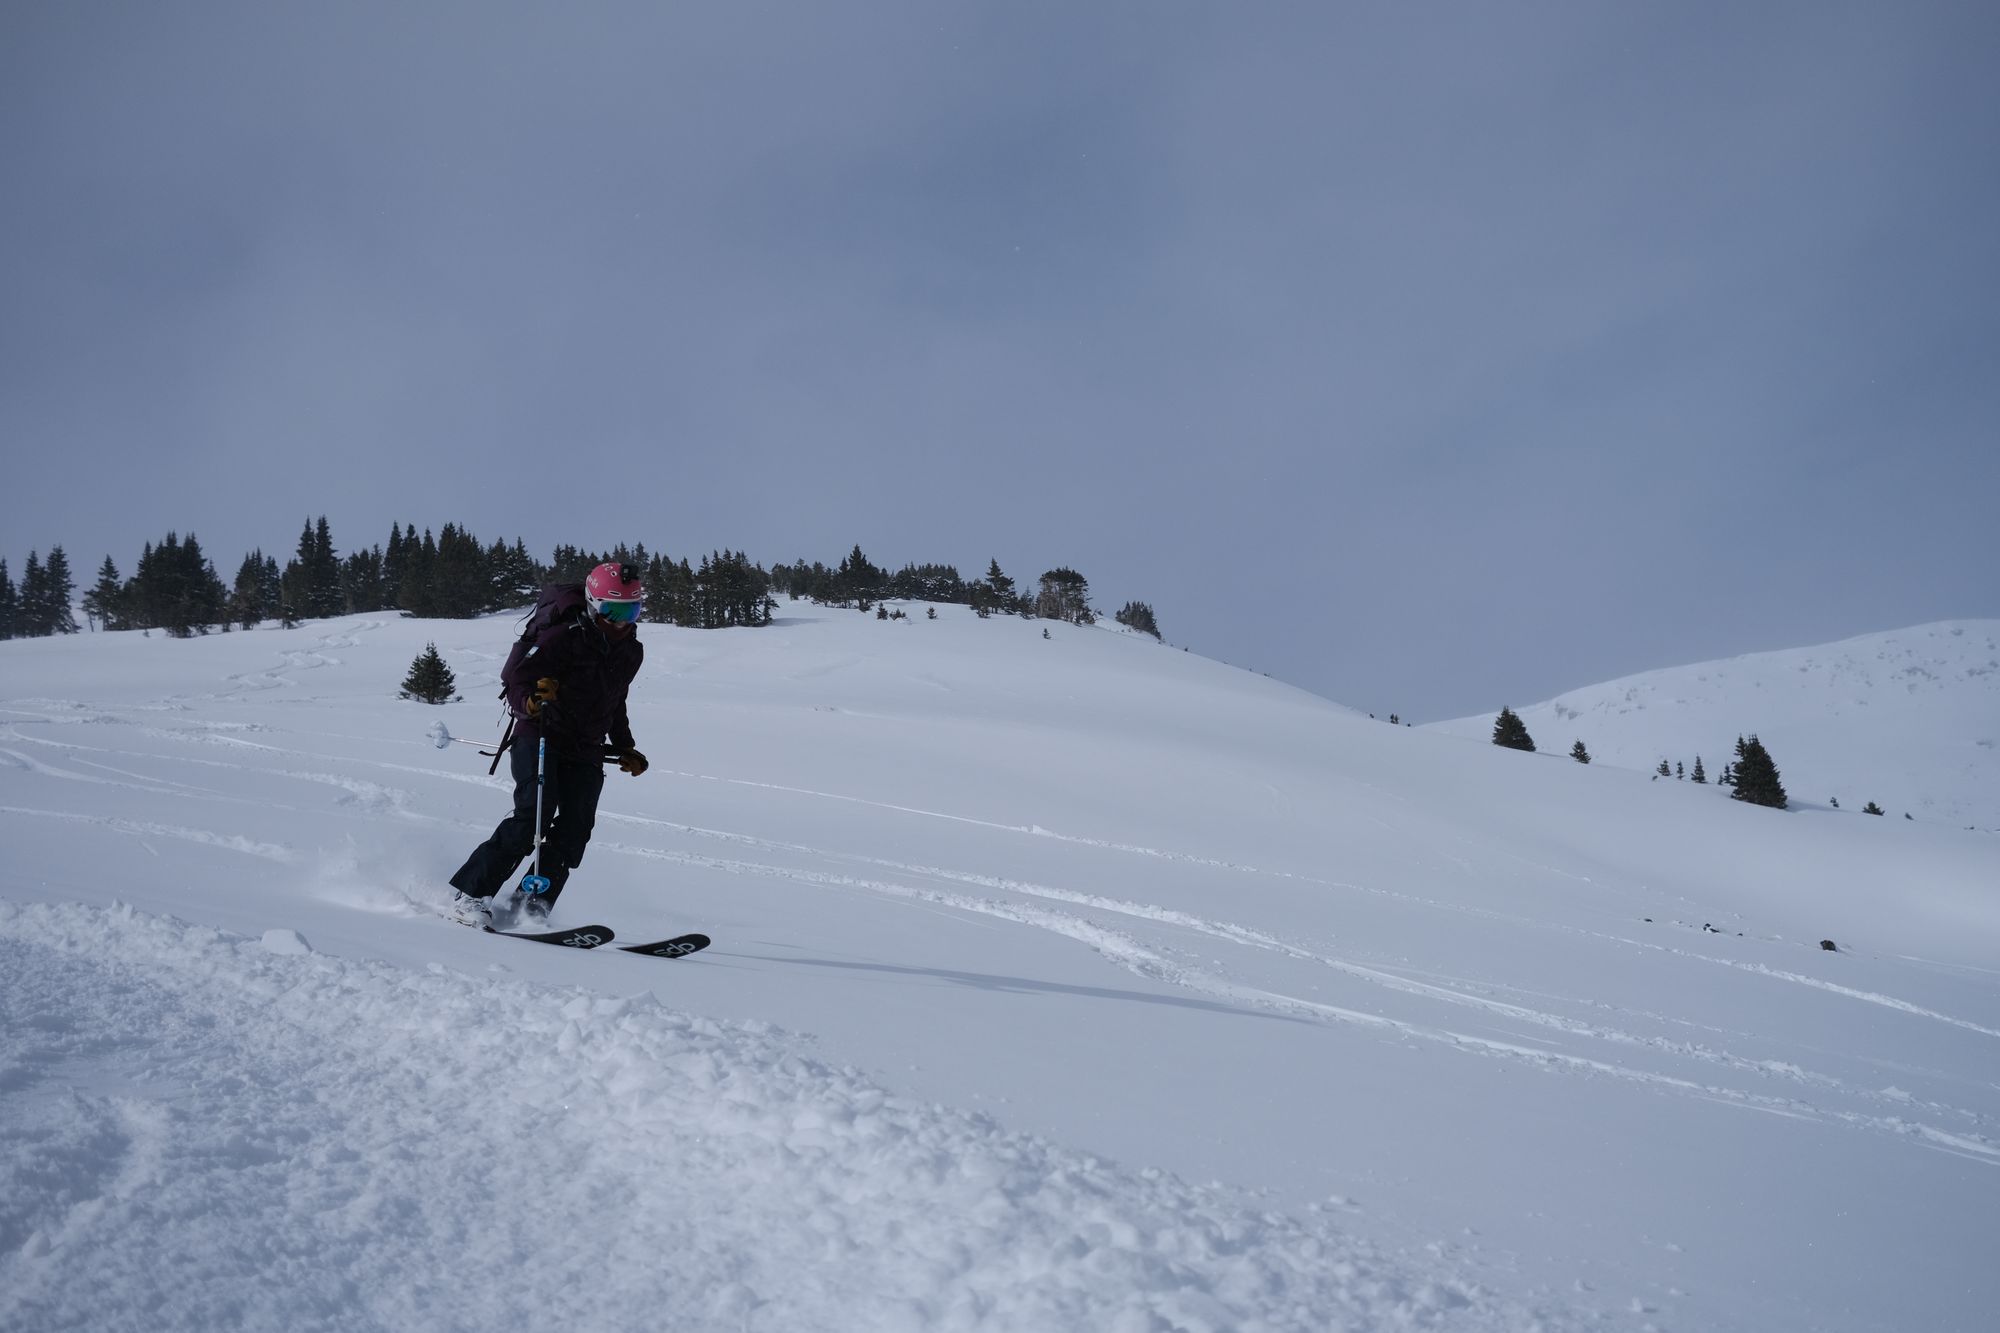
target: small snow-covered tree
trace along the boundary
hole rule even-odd
[[[1522,720],[1508,707],[1503,706],[1495,721],[1492,736],[1492,743],[1497,746],[1530,752],[1536,748],[1531,736]]]
[[[455,676],[432,642],[413,662],[401,690],[402,697],[435,705],[454,701]]]
[[[1574,744],[1570,753],[1570,757],[1579,763],[1588,765],[1591,761],[1591,757],[1583,741],[1579,738]]]

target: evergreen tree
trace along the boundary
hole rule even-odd
[[[399,607],[411,615],[425,618],[436,614],[436,602],[432,584],[432,570],[438,558],[438,544],[427,528],[420,544],[407,534],[404,543],[403,575],[397,594]]]
[[[390,597],[385,575],[385,558],[381,546],[352,551],[340,564],[342,586],[345,594],[347,610],[351,613],[372,613],[388,609]]]
[[[81,630],[75,620],[72,609],[74,602],[74,581],[63,547],[59,544],[52,547],[44,567],[45,623],[49,634],[74,634]]]
[[[212,565],[202,552],[195,534],[191,532],[182,544],[182,560],[193,622],[198,632],[206,634],[210,625],[227,625],[227,590]]]
[[[265,558],[259,549],[246,554],[233,580],[228,605],[228,618],[245,630],[249,630],[266,618],[268,611],[263,598],[263,575]]]
[[[471,533],[450,522],[439,531],[430,572],[430,600],[428,614],[446,618],[468,618],[482,614],[491,607],[492,582],[484,552]]]
[[[400,597],[406,570],[407,544],[401,524],[392,522],[392,529],[383,557],[383,583],[387,601],[384,609],[401,606]],[[410,530],[410,537],[414,538],[414,526]]]
[[[984,584],[991,596],[993,608],[1005,611],[1012,609],[1015,593],[1015,584],[1011,577],[1006,575],[998,564],[997,559],[991,559]]]
[[[305,521],[293,557],[285,564],[283,602],[288,612],[300,618],[310,618],[311,565],[314,551],[313,532],[310,518]]]
[[[101,625],[106,631],[123,628],[119,611],[123,590],[123,584],[112,558],[108,554],[100,567],[97,583],[90,592],[85,594],[82,604],[93,631]]]
[[[551,583],[578,583],[584,581],[589,571],[603,561],[600,557],[567,544],[557,546],[552,554],[547,579]]]
[[[1689,777],[1692,782],[1706,785],[1707,779],[1701,758],[1698,754]]]
[[[857,544],[836,570],[836,588],[839,601],[871,602],[880,598],[886,578],[882,571],[872,564]]]
[[[538,561],[530,555],[523,541],[518,536],[515,545],[510,554],[509,566],[512,573],[512,586],[510,600],[531,601],[537,596],[546,579],[547,572]]]
[[[345,597],[340,578],[340,563],[334,548],[327,519],[322,514],[314,524],[308,581],[308,614],[316,618],[326,618],[342,614],[346,611]]]
[[[455,676],[438,652],[434,643],[429,643],[424,653],[414,659],[401,690],[402,697],[436,705],[452,701],[455,684]]]
[[[649,622],[694,628],[698,623],[695,607],[695,574],[686,559],[677,563],[663,556],[655,555],[648,563],[644,579],[646,594],[645,617]]]
[[[1663,777],[1671,776],[1671,769],[1667,760],[1663,758],[1660,762],[1655,771],[1656,776]]]
[[[171,531],[159,546],[147,542],[133,578],[127,583],[121,600],[134,628],[164,628],[173,637],[186,637],[220,623],[229,615],[228,591],[202,553],[197,537],[191,533],[185,541]]]
[[[51,632],[47,627],[47,592],[45,576],[39,553],[32,549],[23,570],[18,596],[16,619],[16,637],[43,637]]]
[[[1686,775],[1684,765],[1681,761],[1675,761],[1675,775],[1678,780],[1684,780]]]
[[[275,556],[263,556],[263,565],[258,581],[259,605],[267,618],[274,615],[282,616],[285,612],[283,581],[282,571]]]
[[[1737,743],[1737,758],[1734,765],[1734,782],[1733,799],[1771,808],[1785,809],[1789,800],[1780,780],[1780,775],[1772,758],[1757,736],[1753,734],[1746,740],[1740,737]]]
[[[528,552],[523,542],[518,537],[511,549],[497,540],[487,554],[490,589],[490,605],[494,610],[532,603],[537,599],[543,581],[541,567]]]
[[[1497,746],[1530,752],[1534,751],[1536,747],[1523,721],[1508,707],[1503,707],[1495,721],[1491,742]]]
[[[888,596],[912,601],[961,602],[966,598],[966,585],[954,566],[935,564],[906,564],[904,568],[888,580],[886,591]]]
[[[1575,761],[1586,765],[1591,762],[1591,757],[1583,741],[1579,738],[1573,745],[1570,755]]]
[[[301,619],[324,618],[343,614],[346,610],[346,596],[341,577],[341,564],[334,548],[327,519],[322,515],[316,520],[306,519],[293,560],[285,567],[283,599],[288,609]]]
[[[1864,807],[1862,812],[1868,814],[1880,816],[1885,815],[1886,811],[1875,802],[1871,800]]]
[[[19,597],[14,583],[8,572],[4,558],[0,558],[0,641],[17,637],[19,633]]]

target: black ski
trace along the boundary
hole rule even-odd
[[[609,942],[616,937],[612,928],[600,925],[591,925],[539,933],[501,930],[487,924],[482,930],[504,937],[581,949],[592,949]]]
[[[618,946],[621,950],[665,958],[681,958],[710,946],[712,941],[705,934],[693,933],[645,944]]]

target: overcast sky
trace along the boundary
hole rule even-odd
[[[63,543],[82,584],[108,553],[129,576],[143,540],[195,531],[226,579],[249,547],[287,557],[306,518],[326,514],[340,549],[382,543],[393,520],[551,546],[641,541],[676,556],[739,548],[761,562],[839,558],[858,542],[876,562],[1083,571],[1104,609],[1147,600],[1169,640],[1368,710],[1426,720],[1527,703],[1633,671],[2000,609],[2000,5],[1910,3],[898,3],[15,3],[0,6],[0,550],[17,580],[28,551]]]

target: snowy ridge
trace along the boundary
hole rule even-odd
[[[10,1024],[0,1032],[7,1134],[0,1142],[0,1327],[46,1330],[179,1327],[531,1329],[515,1302],[542,1274],[592,1274],[561,1289],[562,1315],[573,1327],[821,1327],[835,1310],[845,1326],[886,1330],[1098,1328],[1532,1327],[1533,1317],[1448,1274],[1389,1262],[1320,1213],[1294,1218],[1259,1210],[1241,1191],[1190,1186],[1157,1172],[1134,1172],[1003,1129],[988,1118],[889,1095],[862,1075],[801,1055],[799,1041],[756,1024],[719,1023],[669,1011],[649,993],[620,998],[432,968],[424,973],[312,954],[288,931],[259,942],[128,910],[0,903],[0,972]],[[84,1086],[63,1084],[64,1070],[86,1058],[96,1071]],[[144,1250],[122,1242],[137,1227],[150,1237]]]
[[[1690,766],[1699,754],[1712,783],[1732,757],[1735,737],[1755,733],[1773,750],[1792,801],[1803,808],[1828,808],[1832,799],[1852,813],[1874,800],[1892,815],[2000,831],[2000,620],[1966,620],[1929,624],[1812,647],[1754,654],[1649,672],[1571,691],[1539,704],[1515,708],[1544,752],[1563,754],[1580,737],[1596,762],[1650,772],[1663,758]],[[1433,724],[1428,729],[1479,739],[1491,737],[1490,714]]]
[[[1572,1330],[1984,1330],[2000,1291],[1983,1244],[2000,1223],[2000,838],[1929,822],[1757,811],[1688,785],[1376,723],[1303,692],[1111,629],[914,612],[903,622],[792,603],[770,629],[692,634],[652,628],[631,714],[650,772],[611,778],[590,850],[555,923],[605,922],[630,941],[703,930],[714,946],[681,962],[505,942],[445,922],[446,877],[507,806],[509,790],[468,747],[434,748],[427,730],[491,736],[493,675],[514,622],[351,619],[178,642],[128,633],[0,644],[0,829],[10,866],[0,897],[0,1261],[0,1328],[541,1328],[1087,1331],[1425,1327]],[[429,641],[453,664],[468,702],[429,710],[393,689]]]

